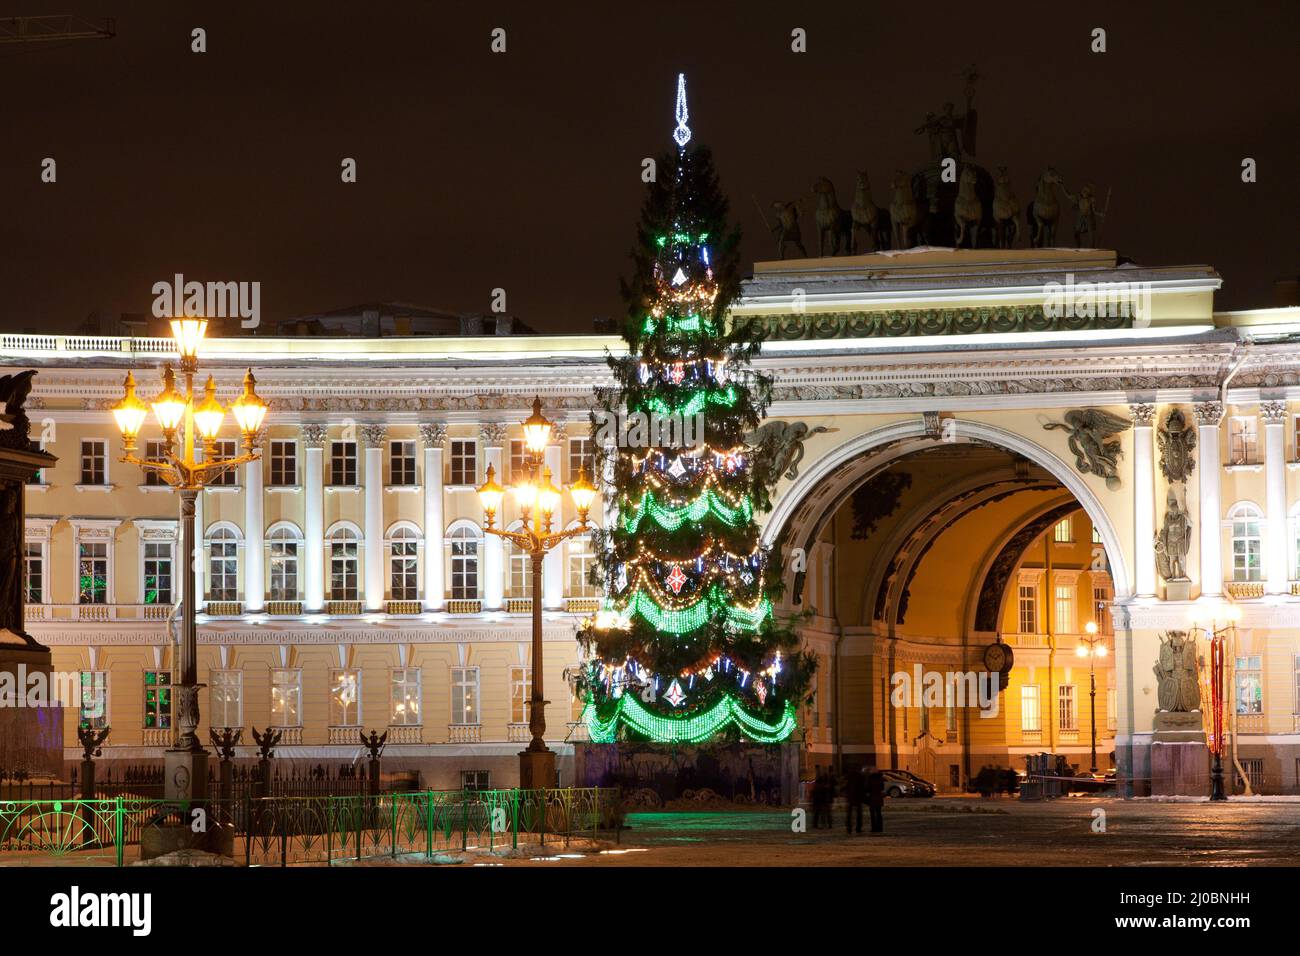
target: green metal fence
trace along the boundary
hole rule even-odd
[[[121,866],[138,858],[149,829],[181,823],[222,831],[235,862],[251,866],[333,863],[414,855],[430,860],[440,853],[512,849],[521,845],[568,846],[574,838],[618,839],[622,813],[617,789],[565,788],[538,790],[422,791],[369,796],[248,798],[230,801],[210,800],[198,808],[149,799],[0,801],[0,862],[30,862],[33,856],[60,858],[60,862]]]

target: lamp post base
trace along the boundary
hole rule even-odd
[[[169,802],[196,804],[208,799],[209,753],[205,750],[170,749],[164,752],[165,777],[164,782],[164,798]]]
[[[519,753],[519,788],[524,789],[533,789],[554,788],[556,784],[555,753],[549,750],[526,750]]]
[[[1213,762],[1211,774],[1211,790],[1210,801],[1226,801],[1227,797],[1225,791],[1224,775],[1221,756],[1216,754]]]

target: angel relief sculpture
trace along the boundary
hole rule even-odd
[[[1132,420],[1098,409],[1073,409],[1066,413],[1064,422],[1049,422],[1044,424],[1044,430],[1062,429],[1069,432],[1068,447],[1076,458],[1076,467],[1082,474],[1094,474],[1104,479],[1109,490],[1119,488],[1120,480],[1117,472],[1118,458],[1122,454],[1121,443],[1112,436],[1130,429]]]

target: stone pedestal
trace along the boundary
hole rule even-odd
[[[1156,796],[1208,796],[1210,792],[1210,755],[1202,725],[1202,716],[1199,711],[1185,712],[1161,712],[1156,713],[1150,756],[1151,795]]]
[[[1188,578],[1179,578],[1166,581],[1166,601],[1186,601],[1190,599],[1191,580]]]
[[[31,778],[60,778],[63,767],[63,724],[62,705],[76,706],[77,701],[63,698],[75,689],[62,686],[53,679],[50,651],[8,631],[0,631],[0,758],[0,770],[24,772]]]
[[[539,751],[526,750],[519,753],[520,765],[520,777],[519,788],[524,789],[533,789],[554,788],[556,784],[556,754],[551,750]]]
[[[170,802],[195,804],[206,801],[208,797],[209,753],[203,750],[194,751],[170,749],[164,752],[164,798]]]

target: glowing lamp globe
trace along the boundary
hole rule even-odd
[[[169,320],[173,336],[177,344],[178,352],[183,361],[193,361],[197,356],[198,350],[206,331],[208,323],[207,318],[191,317],[186,317]]]
[[[124,398],[111,409],[120,432],[128,447],[133,447],[136,439],[148,414],[148,408],[136,395],[136,384],[132,373],[128,371],[124,384]]]
[[[1106,657],[1108,653],[1106,645],[1104,643],[1098,645],[1094,653],[1099,657]]]
[[[552,423],[542,415],[540,397],[534,399],[533,412],[523,423],[524,441],[529,452],[535,455],[539,455],[543,453],[549,443],[552,429]]]
[[[542,482],[537,491],[537,503],[543,514],[552,515],[560,505],[560,492],[551,481],[551,471],[548,466],[544,472]]]
[[[231,412],[246,439],[250,440],[260,429],[268,411],[268,405],[255,391],[256,381],[250,368],[244,378],[244,391],[231,406]]]
[[[589,511],[596,493],[596,488],[587,480],[584,467],[580,472],[578,479],[571,485],[569,490],[575,505],[581,515],[586,515]]]
[[[1098,625],[1093,621],[1088,621],[1085,626],[1085,631],[1090,635],[1095,635],[1098,630]]]
[[[1083,644],[1079,644],[1076,648],[1076,655],[1081,658],[1087,657],[1089,652],[1087,646]]]
[[[209,376],[205,389],[205,397],[193,414],[196,429],[200,437],[205,441],[210,441],[216,438],[220,430],[225,414],[225,408],[215,399],[215,383],[213,377]]]
[[[511,486],[518,507],[523,510],[531,510],[536,505],[538,490],[537,485],[531,477]]]
[[[170,434],[175,432],[185,413],[187,402],[175,389],[175,374],[169,365],[164,367],[163,378],[163,390],[151,403],[154,414],[164,433]]]
[[[477,492],[490,525],[493,517],[499,510],[505,490],[495,479],[495,470],[493,465],[489,464],[486,473],[486,481],[478,488]]]

